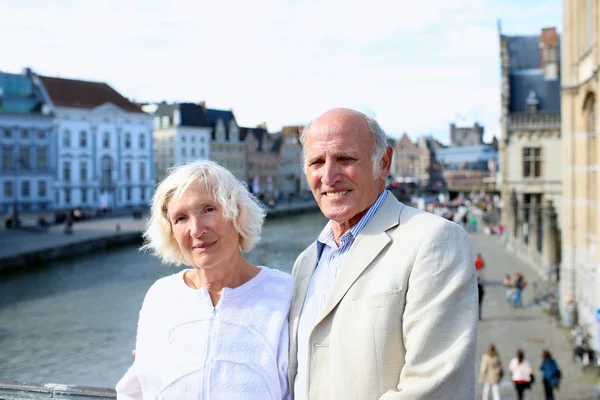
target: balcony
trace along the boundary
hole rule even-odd
[[[527,130],[539,130],[560,129],[561,124],[560,113],[512,113],[508,115],[507,127],[508,131]]]

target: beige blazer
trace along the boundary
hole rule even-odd
[[[470,242],[464,228],[437,216],[403,205],[389,192],[385,200],[355,241],[341,268],[310,336],[307,394],[310,400],[425,399],[473,399],[475,395],[475,351],[477,332],[477,293],[474,264]],[[290,341],[289,384],[292,391],[297,370],[297,335],[299,319],[309,282],[317,264],[316,247],[313,243],[297,259],[292,273],[296,276],[295,294],[290,313]]]

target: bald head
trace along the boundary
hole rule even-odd
[[[359,138],[366,141],[370,139],[371,147],[371,156],[373,164],[373,178],[380,176],[381,168],[380,162],[385,153],[388,146],[385,133],[376,120],[356,110],[341,107],[331,109],[325,112],[309,123],[300,136],[300,141],[304,149],[307,135],[311,130],[318,130],[324,126],[330,126],[339,128],[344,127],[346,129],[340,129],[339,132],[346,132],[348,127],[360,132]],[[306,159],[303,166],[306,173]],[[366,147],[364,151],[370,151]]]

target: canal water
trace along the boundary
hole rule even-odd
[[[136,247],[126,247],[115,250],[57,263],[38,271],[0,281],[0,379],[106,387],[113,387],[132,363],[131,351],[134,347],[138,313],[147,290],[156,280],[179,270],[163,265],[150,255],[139,252]],[[327,221],[319,212],[266,221],[261,241],[247,257],[251,262],[290,272],[297,255],[315,239]]]

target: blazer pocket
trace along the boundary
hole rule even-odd
[[[360,312],[358,311],[384,307],[389,307],[399,305],[402,301],[403,290],[397,290],[395,291],[383,292],[360,298],[353,300],[352,304],[351,313]]]

